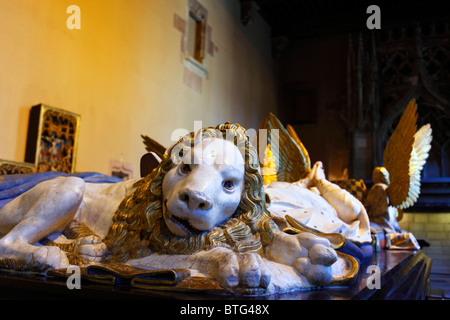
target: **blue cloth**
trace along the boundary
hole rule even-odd
[[[83,179],[87,182],[94,183],[114,183],[123,181],[122,179],[94,172],[75,173],[71,174],[60,172],[55,172],[46,172],[30,174],[16,174],[0,176],[4,180],[0,180],[0,209],[15,198],[42,182],[48,180],[63,176],[64,177],[78,177]]]
[[[344,245],[340,248],[336,250],[341,252],[352,256],[356,259],[359,261],[357,262],[363,263],[373,256],[373,247],[369,244],[363,244],[359,246],[348,240],[346,240]]]

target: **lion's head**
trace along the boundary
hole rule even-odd
[[[169,254],[188,254],[220,246],[229,248],[238,252],[261,251],[263,246],[271,240],[272,229],[277,227],[269,217],[266,204],[262,177],[259,172],[259,162],[256,149],[251,145],[244,129],[236,124],[226,123],[218,126],[199,130],[181,139],[167,151],[165,156],[159,165],[152,173],[138,181],[136,191],[123,200],[115,214],[112,225],[105,240],[111,254],[106,260],[123,262],[129,259],[144,257],[154,252]]]

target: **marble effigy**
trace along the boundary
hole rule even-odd
[[[250,143],[244,129],[238,125],[227,123],[213,128],[206,128],[190,134],[169,149],[157,168],[144,178],[132,181],[92,183],[75,176],[65,176],[43,181],[7,202],[0,210],[0,263],[5,267],[20,270],[34,270],[43,271],[65,268],[72,264],[83,265],[119,263],[146,269],[186,269],[215,281],[228,292],[272,293],[306,289],[313,287],[344,285],[356,275],[359,263],[351,256],[341,252],[346,240],[342,234],[315,230],[307,225],[309,221],[316,221],[312,210],[305,219],[305,214],[296,215],[294,211],[280,219],[272,208],[280,208],[280,198],[287,186],[264,186],[256,150]],[[310,183],[329,194],[320,201],[328,204],[327,213],[339,219],[342,230],[346,228],[349,237],[354,236],[366,240],[366,216],[362,206],[327,182],[318,162],[307,178],[300,181],[289,192],[295,192],[295,188],[308,189]],[[318,206],[313,202],[319,199],[309,194],[306,201],[311,201],[311,209]],[[267,202],[266,189],[272,194],[272,204]],[[283,231],[285,221],[291,224]]]

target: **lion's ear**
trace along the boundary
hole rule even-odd
[[[144,177],[151,173],[159,164],[161,160],[158,155],[157,156],[154,152],[150,152],[145,154],[141,157],[140,165],[140,169],[141,177]]]

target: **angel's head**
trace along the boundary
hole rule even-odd
[[[389,185],[390,181],[389,177],[389,173],[385,167],[375,167],[373,171],[372,177],[374,184],[379,183],[386,184],[384,185]]]

